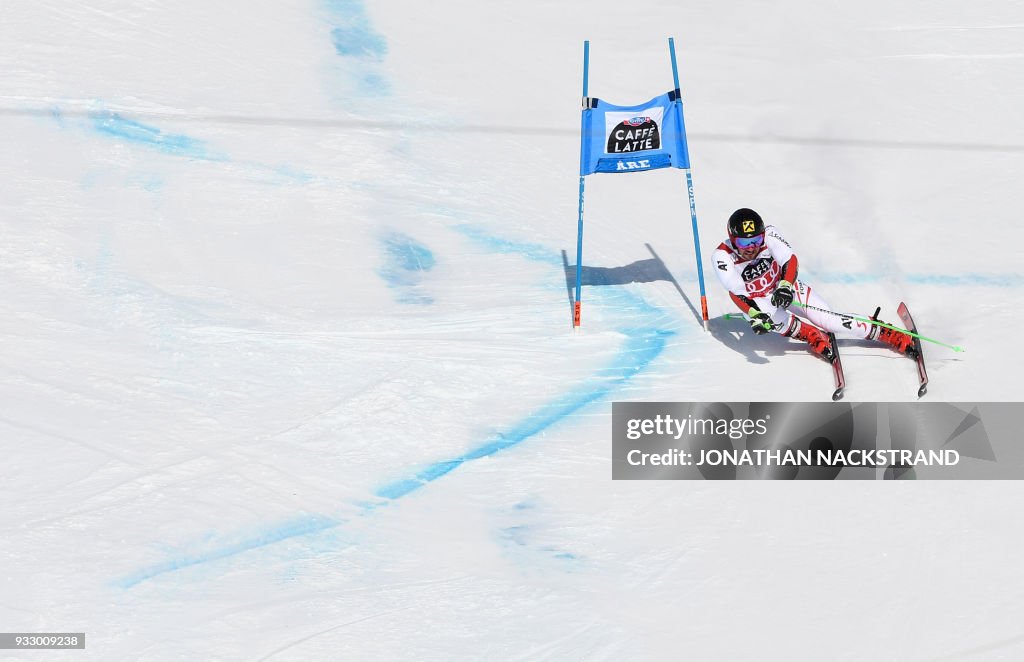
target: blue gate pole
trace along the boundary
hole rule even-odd
[[[703,323],[705,331],[709,331],[709,323],[708,310],[698,228],[694,194],[688,150],[688,142],[685,138],[685,125],[682,110],[682,104],[674,42],[674,38],[669,37],[669,45],[675,90],[678,96],[675,102],[677,112],[679,117],[680,127],[684,137],[684,153],[687,165],[685,170],[691,217],[693,237],[696,257]]]
[[[573,326],[574,332],[581,324],[581,301],[582,267],[583,229],[584,205],[584,174],[583,165],[584,148],[587,137],[585,133],[586,107],[581,122],[581,161],[579,183],[578,228],[576,268],[575,298],[573,316]],[[588,88],[589,60],[589,40],[585,40],[584,47],[583,94],[583,103],[587,104]]]

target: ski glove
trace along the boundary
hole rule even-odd
[[[772,295],[771,300],[772,305],[786,309],[790,306],[794,298],[794,290],[791,282],[784,280],[780,280],[778,285]]]
[[[774,328],[770,317],[762,311],[752,308],[747,313],[750,317],[749,322],[754,333],[760,335],[768,333]]]

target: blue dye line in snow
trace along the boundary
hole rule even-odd
[[[536,535],[531,526],[523,525],[515,525],[503,528],[499,532],[499,538],[504,542],[514,547],[530,549],[544,553],[555,559],[571,561],[576,561],[580,558],[575,554],[550,545],[537,546],[533,544],[533,539]]]
[[[676,331],[648,326],[618,330],[625,336],[624,344],[609,364],[596,371],[594,377],[583,385],[542,406],[512,427],[460,456],[431,464],[410,476],[382,486],[373,493],[378,500],[356,504],[364,516],[389,502],[397,500],[446,475],[465,463],[492,455],[521,443],[560,422],[589,404],[606,397],[644,370],[661,354]],[[324,517],[312,516],[277,526],[224,547],[183,555],[143,569],[119,580],[116,584],[127,589],[156,576],[251,551],[292,538],[319,533],[341,525],[339,521]],[[498,252],[516,253],[531,259],[560,264],[550,250],[539,245],[517,243],[491,235],[478,228],[464,225],[458,228],[460,232]],[[398,268],[415,271],[433,267],[433,254],[404,235],[396,234],[385,238],[385,244],[394,248],[392,258]],[[648,317],[665,315],[642,299],[621,288],[600,288],[602,299],[619,309],[629,309]],[[560,552],[558,558],[574,559],[570,552]]]
[[[424,245],[407,235],[395,232],[380,238],[384,248],[385,264],[377,272],[390,287],[398,291],[398,302],[426,305],[433,303],[433,298],[418,289],[423,274],[431,270],[435,265],[434,254]]]
[[[381,36],[366,31],[360,26],[353,26],[344,28],[334,28],[331,33],[333,43],[337,53],[344,56],[369,57],[376,59],[381,59],[387,51],[386,44]]]
[[[675,335],[675,331],[648,327],[619,330],[627,337],[623,346],[610,365],[600,370],[589,383],[548,403],[509,430],[460,456],[431,464],[412,475],[382,486],[375,492],[375,496],[394,500],[402,497],[447,474],[467,462],[489,456],[526,440],[566,418],[583,407],[606,396],[651,364],[665,349],[669,337]],[[458,224],[453,229],[496,252],[512,253],[538,261],[561,265],[561,261],[547,246],[512,241],[492,235],[481,228],[468,224]],[[620,289],[606,291],[605,298],[620,298],[632,308],[647,316],[665,314],[640,298]]]
[[[166,133],[155,127],[122,117],[118,113],[106,112],[97,112],[90,115],[95,129],[101,134],[153,148],[167,154],[208,161],[226,161],[226,157],[212,153],[207,148],[204,142],[183,135]]]
[[[292,538],[321,532],[339,526],[340,521],[316,515],[312,515],[292,520],[220,548],[186,554],[168,560],[162,563],[147,567],[116,581],[115,585],[128,589],[142,582],[162,574],[206,563],[263,547]]]
[[[392,233],[381,238],[392,268],[407,272],[425,272],[431,270],[435,264],[435,259],[431,251],[424,245],[407,235],[400,233]]]
[[[588,386],[564,395],[545,405],[513,427],[460,456],[434,463],[417,472],[413,476],[395,481],[380,488],[374,493],[377,497],[396,500],[447,474],[467,462],[489,456],[521,443],[566,418],[586,405],[606,396],[644,369],[664,350],[667,340],[675,332],[662,330],[640,329],[635,331],[625,330],[627,337],[624,345],[611,364],[601,371],[602,377],[596,379]]]
[[[623,331],[627,336],[626,342],[611,364],[602,369],[590,385],[563,396],[543,406],[507,431],[456,458],[435,463],[419,471],[410,478],[399,480],[378,489],[374,496],[395,501],[442,477],[467,462],[489,456],[523,442],[559,422],[586,405],[606,396],[644,369],[662,353],[674,331],[640,329]],[[292,538],[319,533],[339,526],[342,521],[314,515],[287,522],[223,547],[182,555],[142,569],[116,581],[115,585],[128,589],[157,576],[251,551]],[[360,502],[359,506],[363,514],[368,514],[380,506],[380,502]]]
[[[387,44],[385,38],[374,29],[361,0],[328,0],[325,4],[332,23],[336,25],[331,32],[331,37],[336,52],[342,56],[380,61],[387,53]]]
[[[276,166],[271,169],[274,175],[283,179],[300,183],[310,183],[318,178],[311,174],[286,165],[284,166]]]
[[[676,331],[649,327],[618,329],[626,337],[623,345],[609,364],[599,368],[588,382],[544,405],[510,428],[460,456],[431,464],[408,477],[387,484],[375,490],[376,501],[363,501],[355,504],[365,516],[384,505],[399,499],[444,476],[467,462],[490,456],[521,443],[560,422],[584,407],[609,395],[644,370],[661,354]],[[341,522],[327,518],[313,516],[274,527],[229,546],[183,556],[148,567],[121,579],[116,584],[127,589],[156,576],[251,551],[292,538],[319,533],[338,526]],[[460,232],[498,252],[514,253],[532,259],[560,265],[561,261],[553,256],[550,250],[540,245],[518,243],[493,236],[480,229],[466,225],[459,228]],[[652,318],[665,313],[622,288],[597,288],[606,305]],[[396,247],[395,258],[398,265],[417,269],[434,263],[432,253],[404,235],[394,234],[388,237]],[[557,558],[573,559],[575,555],[562,551]]]
[[[133,120],[125,118],[114,112],[103,111],[90,114],[94,128],[99,134],[157,150],[168,155],[212,162],[226,162],[230,160],[226,155],[210,151],[205,142],[180,134],[166,133],[159,128]],[[273,166],[256,163],[241,164],[271,184],[286,183],[309,183],[317,179],[314,175],[286,165]]]
[[[480,228],[470,224],[453,225],[453,229],[476,243],[496,252],[503,253],[513,253],[537,261],[557,264],[561,264],[561,258],[548,247],[541,244],[537,244],[513,241],[492,235]]]
[[[361,66],[360,71],[352,72],[359,94],[372,97],[390,94],[390,86],[387,78],[375,69],[375,65],[383,60],[388,51],[387,43],[385,37],[375,30],[361,0],[327,0],[324,4],[332,28],[330,35],[335,52],[341,57],[357,61]]]
[[[360,80],[360,90],[363,94],[374,95],[386,95],[390,93],[390,86],[386,78],[381,75],[373,73],[365,73]]]

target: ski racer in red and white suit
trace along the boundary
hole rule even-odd
[[[733,213],[728,222],[729,239],[722,242],[712,256],[716,274],[733,301],[748,318],[755,333],[761,334],[772,331],[807,342],[813,351],[828,360],[832,358],[831,346],[824,331],[867,339],[877,339],[905,354],[913,348],[911,336],[899,331],[866,323],[845,315],[799,307],[791,311],[790,306],[794,299],[803,304],[830,311],[829,306],[814,289],[798,278],[799,261],[791,246],[774,225],[765,225],[756,211],[744,208]]]

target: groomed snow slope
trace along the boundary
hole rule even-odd
[[[72,654],[0,651],[0,659],[105,660],[1003,660],[1024,656],[1018,484],[1011,483],[787,484],[612,483],[609,456],[612,400],[827,400],[830,371],[793,342],[745,334],[707,266],[713,333],[704,334],[683,177],[677,170],[587,179],[583,331],[572,334],[567,270],[575,261],[579,103],[584,38],[592,42],[590,93],[617,103],[637,103],[672,87],[666,36],[677,38],[704,257],[711,255],[732,209],[750,205],[783,229],[800,256],[804,275],[837,310],[894,316],[897,302],[908,300],[924,333],[969,351],[928,347],[932,401],[1019,401],[1022,258],[1014,247],[1024,135],[1021,124],[1024,9],[1008,2],[698,2],[376,2],[176,3],[50,0],[5,5],[0,30],[0,302],[0,448],[0,630],[87,632],[88,649]],[[849,401],[910,401],[917,388],[912,364],[879,347],[848,341],[844,346]]]

